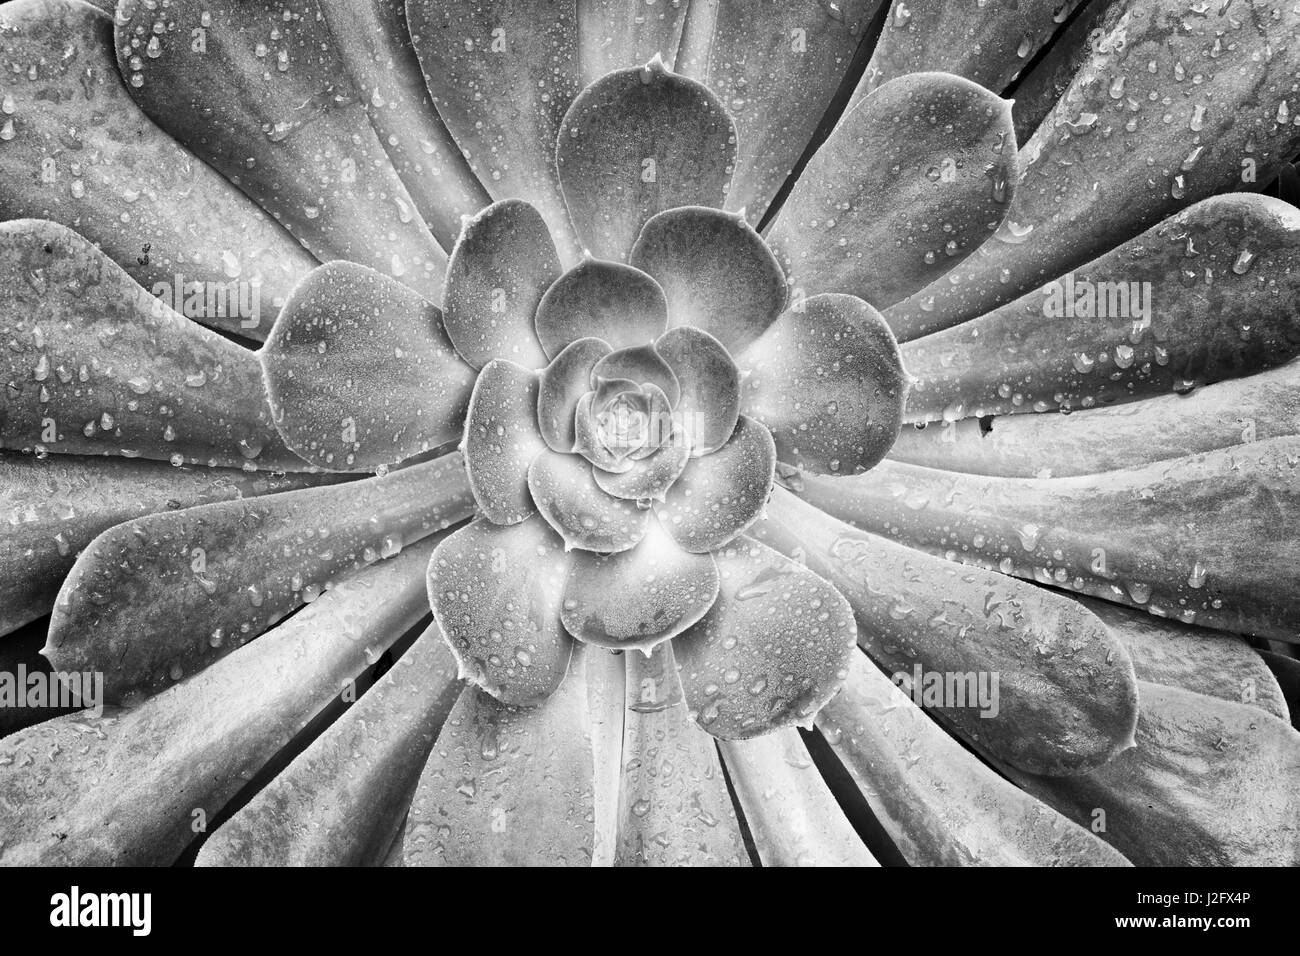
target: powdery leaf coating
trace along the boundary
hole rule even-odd
[[[319,260],[346,259],[396,277],[432,301],[439,301],[447,256],[425,225],[370,122],[327,23],[314,0],[289,0],[276,4],[232,4],[218,8],[202,0],[173,0],[163,18],[152,3],[124,0],[114,20],[118,65],[129,93],[144,112],[196,156],[222,174],[283,225]],[[206,16],[203,45],[196,44],[191,32]]]
[[[617,866],[749,866],[749,859],[714,740],[689,719],[673,657],[672,642],[662,642],[647,657],[637,652],[621,655],[626,662],[626,696],[616,850],[613,863]]]
[[[195,866],[379,866],[393,839],[439,730],[461,691],[455,660],[435,625],[431,625],[365,694],[251,800],[202,844]]]
[[[591,391],[590,377],[593,365],[613,350],[601,339],[587,337],[571,342],[558,353],[540,374],[538,394],[537,419],[540,432],[547,445],[555,452],[568,453],[573,451],[576,438],[575,416],[580,400]]]
[[[1300,353],[1300,321],[1295,304],[1300,298],[1300,209],[1274,198],[1252,194],[1229,194],[1205,200],[1076,270],[980,318],[905,343],[902,360],[914,378],[906,414],[908,421],[956,420],[962,417],[1082,409],[1168,394],[1282,365]]]
[[[566,547],[605,553],[625,551],[635,546],[645,535],[649,512],[640,508],[637,503],[611,496],[597,486],[592,476],[591,465],[581,456],[544,451],[533,462],[528,471],[528,488],[539,512],[563,539]]]
[[[781,461],[819,473],[854,474],[873,468],[888,452],[898,434],[909,386],[895,339],[878,311],[861,300],[849,295],[827,294],[806,299],[801,310],[789,310],[738,359],[748,373],[741,396],[742,411],[770,428]]]
[[[536,332],[548,356],[555,357],[569,344],[584,337],[594,337],[604,340],[615,349],[643,345],[652,341],[668,326],[668,313],[664,292],[650,276],[628,265],[585,257],[582,262],[561,276],[545,293],[536,311]]]
[[[494,200],[523,196],[539,209],[567,265],[576,260],[578,251],[568,219],[555,170],[555,144],[562,117],[582,86],[577,60],[577,29],[573,2],[557,3],[528,0],[406,0],[406,14],[411,44],[417,52],[434,105],[470,166]]]
[[[400,283],[363,266],[338,261],[317,268],[293,292],[260,354],[269,402],[277,429],[290,447],[308,462],[333,470],[368,470],[412,457],[460,437],[476,375],[462,360],[444,333],[440,310]]]
[[[6,383],[0,414],[0,446],[14,450],[148,458],[172,462],[299,471],[306,466],[283,445],[266,406],[256,354],[177,314],[146,291],[88,241],[60,224],[35,220],[0,223],[0,332],[7,346],[0,352],[0,374]]]
[[[979,248],[1001,224],[1016,186],[1018,164],[1009,103],[970,81],[942,73],[915,73],[893,81],[875,91],[845,117],[809,163],[780,212],[769,238],[792,287],[808,295],[827,292],[853,294],[882,310],[918,290]]]
[[[631,263],[655,278],[667,297],[670,326],[691,326],[711,334],[732,354],[738,353],[774,322],[784,309],[787,298],[785,277],[773,253],[761,237],[740,217],[711,208],[683,207],[662,212],[647,221],[631,253]]]
[[[735,176],[727,201],[728,210],[747,209],[749,221],[757,225],[815,136],[846,75],[854,72],[854,58],[884,0],[773,0],[756,4],[742,0],[711,0],[691,3],[676,68],[714,90],[735,120],[739,144]]]
[[[79,556],[56,598],[44,652],[57,670],[105,672],[104,700],[116,704],[154,694],[235,650],[343,578],[465,518],[473,510],[459,455],[451,455],[381,477],[155,514],[114,526],[95,539]]]
[[[726,544],[750,526],[760,515],[772,488],[776,463],[776,451],[771,435],[765,427],[752,419],[742,416],[733,434],[726,444],[712,454],[691,460],[662,502],[653,505],[660,520],[681,548],[698,553],[711,551]]]
[[[669,71],[657,59],[643,67],[613,71],[590,85],[574,100],[563,120],[556,145],[556,162],[566,204],[581,243],[598,258],[625,261],[645,221],[663,210],[685,205],[721,206],[725,199],[736,150],[735,132],[724,105],[706,87]]]
[[[819,713],[815,724],[849,773],[888,837],[911,866],[1128,866],[1130,862],[1108,844],[1007,781],[952,738],[862,654],[854,654],[843,690]]]
[[[546,224],[535,208],[524,201],[511,199],[489,206],[464,225],[448,263],[443,307],[446,330],[460,355],[477,369],[494,359],[505,359],[530,369],[542,367],[548,362],[534,331],[534,316],[543,294],[559,276],[562,268]]]
[[[113,47],[112,3],[105,14],[73,0],[24,0],[4,4],[0,19],[0,72],[12,79],[4,86],[5,109],[0,117],[0,219],[46,218],[76,229],[143,286],[175,303],[176,296],[195,292],[195,282],[214,295],[213,308],[190,308],[192,319],[261,341],[289,291],[317,262],[285,230],[220,174],[195,158],[140,110],[119,73]],[[243,293],[248,310],[232,308]],[[225,297],[226,308],[217,308],[216,290]],[[188,289],[176,289],[177,275]]]
[[[406,827],[402,858],[403,866],[590,866],[596,837],[593,777],[594,752],[584,654],[577,648],[561,688],[538,707],[520,708],[503,703],[474,687],[465,688],[447,720],[419,779]]]
[[[731,356],[719,341],[708,333],[692,327],[680,326],[669,330],[656,340],[654,347],[672,370],[680,386],[681,395],[674,409],[676,418],[694,455],[701,456],[717,450],[730,438],[736,427],[740,412],[740,373]]]
[[[559,686],[568,668],[573,642],[560,625],[560,602],[569,561],[562,542],[538,516],[518,524],[502,526],[480,518],[449,536],[439,546],[429,564],[429,597],[435,619],[458,660],[463,677],[504,703],[532,707],[549,697]]]
[[[7,839],[0,853],[4,865],[171,866],[195,838],[193,810],[202,808],[210,820],[248,785],[249,779],[283,752],[306,725],[339,698],[340,691],[366,672],[373,662],[429,613],[424,574],[436,535],[336,586],[277,628],[187,680],[130,709],[106,708],[102,716],[81,712],[43,722],[0,741],[0,800],[12,810],[6,814]]]
[[[537,426],[538,374],[507,361],[494,359],[484,367],[476,380],[466,420],[463,447],[470,486],[480,509],[487,518],[497,524],[516,524],[535,512],[535,508],[527,486],[527,474],[530,463],[547,448]]]
[[[1019,153],[1023,175],[998,236],[960,266],[884,313],[902,341],[916,322],[939,329],[975,318],[1093,259],[1185,207],[1214,194],[1270,182],[1282,163],[1300,151],[1294,83],[1300,71],[1300,9],[1266,0],[1213,4],[1192,16],[1182,0],[1104,4],[1105,16],[1067,90]]]
[[[832,586],[812,572],[752,539],[742,538],[714,553],[721,585],[716,603],[701,621],[674,641],[674,649],[687,705],[703,729],[721,739],[745,739],[795,724],[806,725],[837,691],[845,679],[850,656],[856,653],[856,629],[851,608]]]
[[[55,454],[45,459],[6,451],[0,453],[0,513],[14,516],[22,524],[22,541],[11,539],[0,550],[0,637],[50,612],[59,587],[81,550],[102,532],[118,524],[148,514],[238,498],[249,498],[337,480],[333,477],[302,474],[274,475],[237,469],[178,467],[154,461]]]
[[[713,604],[718,594],[718,572],[712,555],[683,552],[653,521],[646,535],[634,549],[606,556],[583,551],[576,553],[565,585],[561,619],[567,631],[582,642],[616,649],[638,649],[646,651],[661,642],[673,638],[697,622]]]
[[[852,528],[778,488],[756,535],[785,555],[798,555],[848,601],[861,628],[857,638],[863,650],[889,675],[903,675],[914,684],[913,694],[965,740],[1028,772],[1062,775],[1092,770],[1132,746],[1139,706],[1136,677],[1131,657],[1113,632],[1073,599],[991,570],[966,567]],[[973,674],[984,684],[960,684],[960,697],[927,698],[926,675]]]

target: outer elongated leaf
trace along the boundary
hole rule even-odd
[[[719,745],[763,866],[879,866],[843,815],[795,730],[788,729],[767,736],[745,741],[726,741]]]
[[[491,201],[436,112],[408,34],[404,4],[398,0],[317,0],[336,44],[337,51],[352,78],[378,136],[420,214],[443,248],[450,251],[459,232],[461,215],[471,215]]]
[[[1066,476],[1105,472],[1258,440],[1296,434],[1300,427],[1300,363],[1292,362],[1286,366],[1200,388],[1189,394],[1170,394],[1125,404],[1062,415],[1018,415],[978,420],[970,418],[918,430],[904,427],[891,451],[891,458],[915,464],[979,474],[1031,477]]]
[[[493,200],[520,198],[534,205],[544,217],[566,266],[576,263],[578,252],[554,170],[556,138],[564,113],[581,88],[577,48],[577,24],[574,0],[499,0],[490,4],[472,0],[406,0],[406,14],[412,42],[423,69],[425,80],[439,114]]]
[[[1081,0],[996,0],[992,3],[955,3],[948,0],[894,0],[882,33],[851,105],[884,83],[912,72],[939,71],[960,75],[995,92],[1003,92],[1077,7]]]
[[[942,73],[918,73],[887,83],[847,114],[805,168],[771,229],[770,240],[797,298],[827,292],[854,294],[881,310],[903,299],[975,252],[1002,222],[1016,186],[1018,167],[1011,127],[1010,104],[970,81]]]
[[[406,866],[450,865],[585,866],[591,863],[594,843],[593,730],[589,714],[584,653],[575,654],[561,690],[538,708],[512,708],[473,687],[466,688],[449,716],[421,776],[407,824],[403,857]]]
[[[460,691],[454,660],[436,628],[431,626],[366,694],[252,800],[206,841],[196,860],[199,866],[361,866],[378,864],[397,833],[434,740]]]
[[[1084,826],[1103,821],[1102,836],[1139,866],[1295,866],[1300,860],[1300,732],[1255,707],[1230,703],[1180,689],[1144,683],[1140,687],[1142,706],[1136,747],[1089,775],[1051,780],[1013,773],[1015,781]]]
[[[171,865],[195,836],[194,823],[211,821],[233,796],[350,682],[427,613],[423,571],[434,542],[426,541],[338,586],[289,621],[195,677],[131,709],[109,709],[100,717],[86,711],[43,723],[0,741],[0,804],[6,805],[5,840],[0,846],[0,865]]]
[[[1293,303],[1300,297],[1300,209],[1276,199],[1247,193],[1209,198],[1081,268],[982,317],[904,344],[903,363],[913,377],[906,413],[908,420],[952,420],[963,416],[1083,408],[1128,401],[1246,375],[1287,362],[1300,352],[1300,322]]]
[[[642,227],[655,214],[680,206],[721,207],[726,197],[736,147],[735,130],[725,109],[708,88],[669,71],[659,59],[644,66],[616,71],[591,84],[579,95],[565,115],[558,135],[555,158],[565,202],[582,246],[600,258],[625,262]]]
[[[848,601],[860,622],[856,640],[878,665],[913,688],[913,698],[940,713],[959,733],[1009,763],[1032,772],[1058,775],[1096,768],[1132,745],[1138,709],[1137,678],[1125,646],[1094,616],[1068,598],[983,568],[965,568],[853,529],[777,488],[768,518],[756,530],[762,538],[785,554],[798,553]]]
[[[578,51],[584,83],[590,83],[609,72],[647,62],[657,54],[667,63],[674,62],[686,17],[691,3],[666,1],[658,4],[642,0],[577,0]]]
[[[733,211],[745,210],[750,222],[757,226],[777,192],[804,153],[841,84],[847,80],[861,40],[881,4],[881,0],[843,0],[834,4],[817,0],[692,0],[676,69],[714,89],[735,120],[739,142],[736,173],[726,208]]]
[[[368,118],[366,108],[316,0],[259,0],[216,8],[204,0],[173,0],[164,16],[156,4],[127,0],[119,5],[114,27],[118,64],[131,96],[153,120],[278,219],[320,260],[348,259],[398,278],[433,301],[438,301],[447,256],[428,230]],[[201,43],[192,31],[203,30]]]
[[[742,410],[770,429],[780,458],[784,463],[826,474],[853,474],[870,469],[885,456],[898,433],[908,393],[908,380],[893,335],[879,313],[868,304],[849,295],[829,294],[810,297],[796,309],[788,310],[738,358],[739,364],[748,371],[742,395]]]
[[[986,478],[886,462],[867,475],[840,479],[804,479],[801,497],[837,517],[931,553],[1015,575],[1209,627],[1294,641],[1300,629],[1295,569],[1300,566],[1300,540],[1295,536],[1300,440],[1279,438],[1095,476],[1054,479]]]
[[[687,716],[670,643],[662,643],[648,656],[627,653],[627,709],[624,728],[622,781],[616,866],[745,866],[749,862],[713,740]]]
[[[267,393],[277,429],[294,451],[308,461],[332,470],[369,470],[420,454],[460,437],[475,379],[474,371],[462,361],[444,332],[440,310],[404,285],[367,267],[336,261],[314,270],[294,291],[260,355]]]
[[[5,401],[0,407],[0,446],[12,449],[144,457],[175,462],[302,471],[303,462],[287,450],[274,429],[261,387],[256,354],[181,316],[154,298],[89,242],[63,226],[37,219],[0,223],[0,333],[7,338],[0,369],[5,382]]]
[[[0,636],[50,612],[62,580],[82,549],[97,535],[116,524],[145,515],[212,502],[253,497],[334,480],[303,475],[270,476],[231,469],[177,468],[161,463],[58,455],[41,459],[10,452],[0,452],[0,521],[7,521],[7,532],[0,536]]]
[[[1082,603],[1102,620],[1132,656],[1137,680],[1182,689],[1235,703],[1252,704],[1289,724],[1291,719],[1282,688],[1261,655],[1241,637],[1193,627],[1095,599],[1082,599]]]
[[[1125,866],[1128,862],[1114,849],[1000,777],[951,739],[862,655],[854,661],[846,688],[820,713],[816,724],[856,781],[871,809],[909,864],[918,865],[981,866],[1014,865],[1043,866]]]
[[[1110,11],[1090,54],[1056,107],[1021,151],[1022,178],[997,238],[948,274],[885,313],[901,340],[917,322],[937,329],[977,317],[1092,259],[1181,209],[1216,193],[1270,182],[1282,161],[1300,151],[1300,116],[1293,87],[1300,64],[1300,46],[1291,41],[1300,28],[1300,10],[1266,0],[1244,0],[1192,9],[1181,0],[1129,0]]]
[[[194,157],[154,124],[132,100],[115,63],[111,15],[74,0],[21,0],[4,5],[0,20],[6,27],[0,44],[0,95],[6,105],[0,116],[0,219],[40,218],[61,222],[96,244],[138,282],[173,303],[190,297],[192,318],[260,341],[298,278],[317,263],[292,237],[221,175]]]
[[[473,507],[459,455],[451,455],[386,476],[329,488],[304,489],[258,499],[211,504],[122,523],[99,536],[79,557],[55,601],[46,653],[57,669],[105,671],[105,698],[114,703],[151,694],[223,657],[341,578],[465,517]]]

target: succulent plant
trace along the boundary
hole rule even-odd
[[[0,270],[6,394],[0,409],[0,490],[9,514],[0,565],[0,863],[916,865],[1300,863],[1300,743],[1288,705],[1300,691],[1300,494],[1300,211],[1294,205],[1300,135],[1300,7],[1270,0],[1018,0],[841,0],[230,0],[18,0],[0,7]]]

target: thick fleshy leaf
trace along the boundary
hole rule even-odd
[[[220,502],[128,521],[101,534],[79,556],[56,599],[45,653],[57,670],[105,672],[105,700],[117,703],[154,694],[232,652],[338,581],[469,515],[472,505],[459,455],[451,455],[385,476],[331,487],[302,489],[245,501]]]
[[[1136,747],[1089,774],[1056,780],[1012,774],[1017,783],[1083,825],[1092,825],[1102,810],[1105,828],[1101,835],[1139,866],[1297,866],[1300,859],[1300,732],[1253,706],[1231,703],[1176,688],[1143,683]]]
[[[178,467],[156,462],[58,455],[41,458],[0,451],[0,520],[8,521],[8,531],[0,539],[0,636],[50,611],[62,580],[82,549],[97,535],[115,525],[143,515],[212,502],[254,497],[336,479],[306,475],[270,476],[240,470]]]
[[[435,541],[426,540],[338,585],[285,623],[194,677],[132,708],[78,713],[40,724],[0,741],[0,804],[6,805],[6,841],[0,848],[0,865],[172,865],[196,836],[194,823],[212,821],[255,775],[428,611],[423,574]]]
[[[570,568],[564,590],[561,619],[568,632],[585,643],[617,649],[639,649],[645,651],[693,626],[711,607],[718,594],[719,580],[715,562],[710,554],[696,555],[683,551],[652,521],[645,537],[630,551],[608,555],[578,552]]]
[[[593,467],[593,477],[599,488],[616,497],[643,502],[650,500],[663,501],[668,491],[689,463],[691,450],[690,446],[684,438],[672,437],[651,454],[631,462],[630,467],[622,471],[608,472],[598,467]]]
[[[544,451],[533,460],[528,472],[528,488],[539,512],[563,539],[565,547],[605,553],[625,551],[635,546],[645,535],[650,511],[639,508],[638,503],[610,496],[596,485],[588,462],[581,456]]]
[[[970,81],[943,73],[917,73],[887,83],[849,112],[805,168],[772,228],[770,240],[797,298],[825,292],[851,293],[883,310],[950,270],[984,243],[1001,224],[1016,186],[1018,167],[1009,103]]]
[[[447,256],[429,232],[388,157],[315,0],[239,4],[216,8],[202,0],[173,0],[164,17],[149,3],[124,0],[117,9],[115,36],[118,64],[131,96],[154,121],[269,212],[320,260],[348,259],[394,276],[435,302],[439,299]]]
[[[1200,388],[1189,394],[1172,393],[1136,402],[1060,415],[1018,415],[932,424],[922,429],[904,428],[891,452],[891,458],[915,464],[979,474],[1042,478],[1101,473],[1259,440],[1300,433],[1300,363],[1292,362],[1286,366]]]
[[[195,863],[200,866],[373,866],[380,863],[399,828],[437,734],[460,692],[455,663],[436,627],[429,627],[364,696],[204,843]]]
[[[0,446],[17,450],[149,458],[176,462],[301,471],[306,466],[281,443],[264,397],[256,354],[181,316],[150,295],[88,241],[59,224],[44,221],[20,220],[0,225],[0,332],[6,340],[0,372],[6,383],[4,404],[0,409]]]
[[[260,354],[265,384],[275,424],[287,445],[308,462],[333,470],[368,470],[421,454],[460,436],[476,375],[462,361],[444,332],[440,310],[401,283],[361,265],[338,261],[317,268],[294,290]]]
[[[579,264],[567,272],[547,290],[536,310],[536,332],[547,355],[554,358],[571,343],[585,337],[601,338],[615,349],[644,345],[652,341],[667,328],[668,314],[664,292],[656,282],[640,270],[623,264],[585,257]]]
[[[581,399],[591,390],[590,378],[593,365],[613,350],[604,340],[596,338],[579,338],[563,348],[540,374],[538,392],[537,421],[540,432],[547,445],[554,451],[564,453],[573,452],[575,439],[575,414]]]
[[[680,386],[672,370],[651,343],[619,349],[598,361],[591,371],[591,386],[596,389],[602,381],[615,381],[624,380],[634,382],[639,385],[652,384],[662,391],[671,406],[675,406],[680,397]]]
[[[1093,259],[1185,207],[1214,194],[1270,182],[1280,163],[1300,151],[1300,109],[1296,109],[1295,79],[1300,70],[1300,46],[1291,41],[1300,29],[1300,9],[1263,0],[1210,4],[1203,12],[1191,13],[1183,0],[1128,0],[1111,7],[1101,28],[1089,39],[1091,52],[1063,97],[1020,152],[1021,180],[999,233],[966,262],[885,313],[901,341],[915,324],[939,329],[982,315]]]
[[[669,366],[678,382],[682,394],[674,408],[674,417],[694,455],[701,456],[714,452],[723,445],[735,430],[739,416],[740,396],[740,374],[735,362],[724,346],[710,334],[693,327],[681,326],[667,331],[655,341],[655,349]]]
[[[961,566],[852,528],[777,488],[766,519],[755,533],[785,555],[798,555],[849,602],[859,623],[858,643],[881,668],[910,690],[913,700],[938,714],[963,737],[1028,772],[1061,775],[1092,770],[1132,746],[1138,710],[1137,676],[1125,646],[1094,616],[1072,599],[992,571]]]
[[[879,866],[848,822],[795,729],[786,729],[761,738],[743,741],[723,741],[720,745],[725,764],[764,867],[797,866],[875,867]]]
[[[1091,407],[1178,391],[1283,364],[1300,353],[1300,321],[1294,306],[1300,295],[1300,208],[1257,194],[1234,194],[1208,199],[1079,269],[980,318],[903,345],[903,361],[913,379],[905,416],[914,422]]]
[[[536,706],[555,692],[568,669],[573,643],[560,624],[560,607],[569,560],[562,543],[543,520],[536,516],[522,523],[503,527],[480,518],[449,536],[439,546],[429,566],[429,597],[435,618],[457,658],[464,678],[504,703],[517,706]]]
[[[657,279],[667,298],[669,323],[673,326],[692,326],[710,333],[732,354],[738,353],[774,322],[786,304],[785,276],[767,244],[742,217],[703,207],[691,206],[661,212],[646,222],[631,253],[631,263]]]
[[[461,229],[460,216],[471,215],[491,201],[436,112],[415,53],[410,44],[403,3],[398,0],[317,0],[336,44],[336,48],[355,85],[377,134],[419,213],[444,249],[451,249]]]
[[[1099,29],[1111,9],[1124,6],[1128,0],[1089,0],[1072,19],[1015,85],[1013,114],[1017,143],[1027,143],[1044,118],[1052,111],[1091,52],[1093,43],[1127,43],[1127,37],[1121,33],[1109,34]]]
[[[567,266],[577,259],[577,250],[555,172],[555,143],[561,120],[582,85],[577,58],[577,21],[573,0],[495,0],[491,4],[472,0],[406,0],[406,16],[413,44],[437,111],[493,200],[521,198],[540,210]]]
[[[444,725],[419,782],[406,828],[403,858],[405,866],[590,866],[595,842],[593,726],[589,715],[585,655],[579,648],[558,692],[535,709],[512,707],[471,686],[465,689]]]
[[[735,431],[726,444],[712,454],[691,460],[682,474],[670,489],[664,501],[654,506],[660,520],[680,546],[694,553],[712,551],[731,541],[758,518],[771,491],[776,466],[776,451],[770,432],[754,420],[741,415]]]
[[[536,209],[521,200],[507,200],[491,205],[466,222],[449,260],[443,306],[447,332],[462,357],[477,369],[497,358],[506,359],[531,369],[544,366],[547,360],[534,331],[534,317],[543,294],[560,275],[560,262],[545,222]]]
[[[1128,866],[1128,861],[1109,845],[1005,780],[951,738],[863,655],[855,655],[845,687],[817,716],[818,728],[852,776],[877,819],[907,862],[914,866]]]
[[[498,524],[518,523],[534,513],[535,508],[527,486],[528,467],[546,447],[537,425],[538,375],[508,361],[493,360],[484,367],[475,383],[466,420],[463,447],[470,485],[479,508],[488,519]]]
[[[659,643],[649,657],[634,653],[625,654],[627,703],[623,743],[623,773],[620,797],[620,818],[615,866],[746,866],[750,863],[713,740],[690,720],[683,699],[670,642]]]
[[[1252,704],[1290,724],[1291,718],[1282,689],[1260,654],[1241,637],[1186,625],[1106,602],[1085,598],[1080,601],[1107,626],[1130,653],[1138,680],[1186,690],[1235,703]]]
[[[720,206],[724,203],[736,149],[735,131],[724,107],[706,87],[669,71],[658,58],[644,66],[610,73],[588,86],[571,105],[561,125],[556,148],[556,162],[566,204],[581,244],[599,258],[625,262],[644,223],[655,214],[674,207],[690,205]]]
[[[750,222],[756,225],[802,156],[844,80],[851,77],[856,52],[883,0],[758,0],[692,0],[676,68],[714,90],[736,121],[739,144],[736,172],[726,208],[747,211]]]
[[[841,687],[851,655],[856,654],[856,630],[852,609],[830,584],[806,568],[753,539],[743,538],[714,553],[721,585],[717,601],[701,621],[673,642],[686,704],[701,726],[715,737],[734,740],[755,737],[792,724],[810,725],[814,716]]]
[[[593,82],[611,71],[646,62],[658,54],[666,63],[674,62],[690,3],[670,1],[656,4],[651,0],[577,0],[578,48],[584,82]]]
[[[1028,479],[973,476],[886,462],[866,475],[833,479],[804,477],[800,497],[844,521],[935,554],[1093,596],[1221,630],[1292,641],[1300,634],[1300,542],[1292,530],[1300,500],[1296,478],[1300,463],[1300,439],[1289,437],[1255,442],[1160,463],[1074,478]]]
[[[954,3],[947,0],[894,0],[879,40],[853,98],[851,106],[883,84],[913,72],[940,71],[963,77],[999,94],[1018,76],[1083,0],[1019,0],[1013,3]]]
[[[0,19],[5,28],[0,44],[0,70],[6,78],[0,124],[0,219],[40,218],[61,222],[93,242],[141,284],[200,322],[261,340],[292,286],[317,263],[290,235],[218,173],[196,159],[144,115],[128,93],[114,57],[112,18],[73,0],[22,0],[5,4]]]
[[[743,411],[770,429],[781,461],[820,473],[851,474],[869,470],[887,454],[898,433],[908,392],[908,381],[896,341],[880,314],[865,302],[850,295],[828,294],[808,298],[799,309],[789,310],[737,359],[748,372],[741,398]]]

